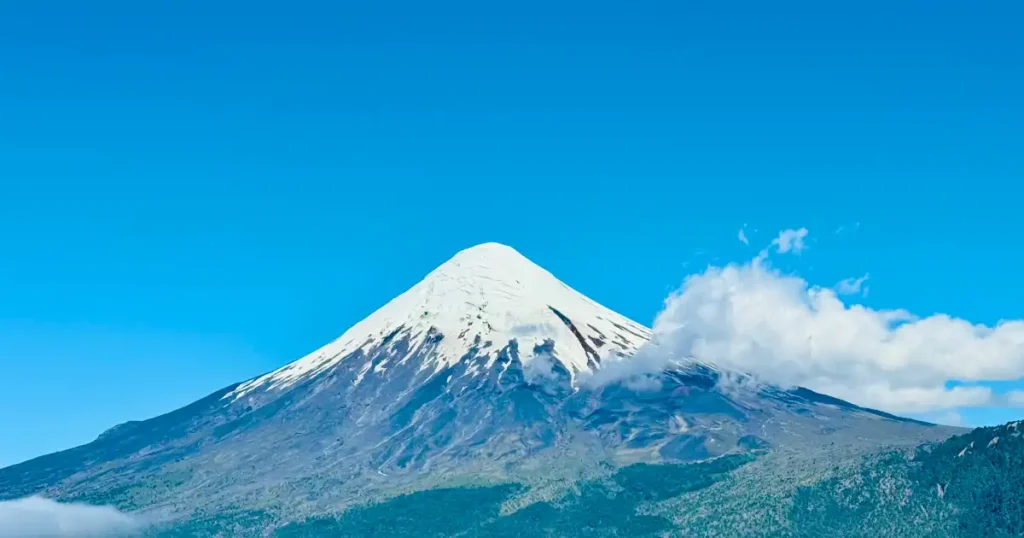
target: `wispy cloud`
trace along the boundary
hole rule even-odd
[[[866,295],[867,291],[867,287],[863,285],[868,279],[870,275],[866,274],[858,278],[848,278],[841,281],[835,286],[835,291],[841,295],[852,295],[859,294]]]
[[[921,417],[930,422],[950,426],[965,426],[966,424],[960,412],[955,410],[948,410],[929,416]]]
[[[29,497],[23,499],[8,501],[0,501],[0,534],[5,538],[107,538],[135,536],[141,529],[141,525],[134,517],[107,506],[97,506],[75,503],[66,504],[40,497]]]
[[[772,253],[773,247],[777,253],[783,254],[787,253],[800,254],[805,248],[804,240],[808,235],[807,227],[799,229],[786,229],[781,231],[767,246],[763,248],[753,260],[752,263],[759,264],[764,263]]]
[[[772,241],[772,245],[776,247],[778,253],[783,253],[792,252],[799,255],[806,247],[804,241],[808,234],[807,228],[801,228],[799,229],[789,229],[781,231],[778,237]]]
[[[738,233],[738,240],[746,245],[750,244],[749,240],[745,232],[745,228],[741,228]]]
[[[839,235],[848,232],[852,233],[857,231],[860,227],[861,223],[857,222],[849,226],[845,225],[839,226],[834,232],[835,235]]]
[[[1016,408],[1024,408],[1024,391],[1020,390],[1012,390],[1003,395],[1003,405]]]
[[[864,305],[844,303],[836,289],[815,286],[799,277],[771,268],[764,251],[751,262],[708,268],[705,272],[688,277],[681,288],[666,299],[664,308],[653,325],[654,339],[631,360],[609,365],[597,380],[601,382],[661,370],[691,359],[718,365],[724,369],[752,374],[762,381],[787,386],[803,386],[865,406],[901,413],[927,413],[958,408],[990,405],[997,398],[991,389],[977,384],[985,381],[1014,380],[1024,376],[1024,320],[1008,320],[989,327],[943,313],[921,318],[904,309],[874,309]],[[807,233],[788,229],[775,242],[779,252],[796,251]],[[866,276],[843,285],[844,291],[861,290]],[[961,381],[960,386],[950,387],[948,381]],[[1024,405],[1024,393],[1015,397]]]

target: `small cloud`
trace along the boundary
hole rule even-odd
[[[961,414],[958,410],[950,410],[931,416],[922,417],[927,421],[942,425],[961,427],[967,425],[966,424]]]
[[[523,375],[525,380],[529,383],[539,383],[546,379],[551,379],[555,377],[554,366],[555,362],[550,353],[538,353],[529,361],[523,365]]]
[[[799,229],[791,229],[783,230],[776,239],[772,241],[772,245],[776,246],[777,252],[782,253],[786,253],[791,251],[796,254],[800,254],[805,248],[804,240],[808,234],[808,230],[804,227]]]
[[[850,295],[861,294],[866,297],[867,293],[867,288],[864,284],[870,275],[866,274],[859,278],[848,278],[841,281],[835,286],[836,292],[841,295]]]
[[[777,237],[770,242],[769,245],[762,249],[752,261],[752,265],[761,265],[766,263],[771,252],[773,246],[778,253],[785,253],[792,252],[799,255],[806,247],[804,240],[808,236],[808,231],[805,227],[799,229],[790,229],[782,230]]]
[[[4,538],[109,538],[134,536],[141,530],[141,526],[135,517],[108,506],[95,506],[77,503],[61,503],[41,497],[30,497],[11,501],[0,501],[0,529]]]
[[[835,235],[838,235],[846,233],[852,233],[856,232],[859,228],[861,224],[860,222],[856,222],[850,225],[840,225],[834,232]]]
[[[652,392],[662,390],[662,383],[658,377],[649,375],[637,375],[627,378],[623,383],[625,387],[631,390],[639,392]]]
[[[749,240],[745,233],[745,228],[741,228],[738,233],[738,240],[746,245],[749,245]]]
[[[1003,395],[1004,402],[1007,407],[1024,408],[1024,391],[1020,390],[1012,390]]]

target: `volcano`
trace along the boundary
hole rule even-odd
[[[864,408],[802,388],[784,388],[758,383],[745,375],[693,361],[680,361],[664,371],[597,384],[595,374],[612,362],[628,361],[655,338],[649,329],[585,297],[509,247],[491,242],[461,251],[412,287],[343,333],[338,339],[279,369],[223,389],[185,407],[153,419],[116,425],[91,443],[0,470],[0,499],[41,495],[62,500],[109,504],[162,521],[179,521],[229,510],[261,511],[287,521],[336,512],[377,499],[454,484],[491,483],[544,484],[565,483],[640,462],[693,463],[736,454],[804,451],[827,445],[876,447],[944,438],[955,431]]]

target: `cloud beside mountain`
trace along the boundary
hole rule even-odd
[[[814,286],[798,276],[784,274],[769,265],[766,250],[750,262],[710,268],[686,279],[682,287],[668,298],[654,325],[654,340],[638,354],[635,362],[610,365],[604,380],[659,370],[679,361],[691,358],[755,376],[760,380],[785,386],[802,386],[862,405],[897,413],[926,413],[946,409],[990,405],[998,398],[989,387],[973,385],[978,382],[1019,379],[1024,373],[1024,320],[1008,320],[989,327],[941,313],[921,318],[905,310],[882,310],[844,302],[839,295],[858,293],[866,277],[840,283],[836,289]],[[785,230],[771,243],[779,253],[800,252],[807,230]],[[965,383],[951,388],[949,381]]]
[[[61,503],[41,497],[30,497],[11,501],[0,501],[0,536],[7,538],[117,538],[135,536],[143,527],[135,517],[108,506],[97,506],[75,503]]]

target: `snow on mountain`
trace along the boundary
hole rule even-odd
[[[696,462],[727,454],[773,451],[813,454],[832,446],[854,451],[941,438],[951,431],[858,407],[808,390],[737,382],[711,366],[690,362],[657,373],[649,384],[578,382],[592,371],[610,371],[611,357],[632,357],[652,336],[646,328],[586,298],[507,246],[490,243],[464,250],[332,342],[283,368],[222,390],[166,415],[113,427],[91,443],[0,470],[0,499],[35,495],[108,504],[169,520],[242,509],[272,512],[283,521],[331,512],[366,499],[460,483],[501,480],[533,485],[567,481],[633,462]]]
[[[604,307],[571,288],[512,248],[498,243],[486,243],[462,251],[426,276],[423,280],[349,329],[339,338],[291,364],[241,385],[231,396],[239,397],[258,389],[284,389],[327,370],[352,354],[388,337],[409,337],[412,352],[396,359],[408,358],[433,335],[443,335],[429,360],[418,367],[437,372],[458,362],[476,341],[483,344],[480,354],[490,357],[484,369],[492,367],[500,352],[513,340],[517,342],[522,363],[527,365],[542,353],[559,362],[572,375],[598,369],[602,361],[613,354],[630,355],[651,338],[649,329]],[[374,366],[375,374],[385,372],[389,365],[386,361]],[[368,372],[362,371],[356,382],[360,382]],[[546,341],[553,343],[553,348],[545,346]]]

